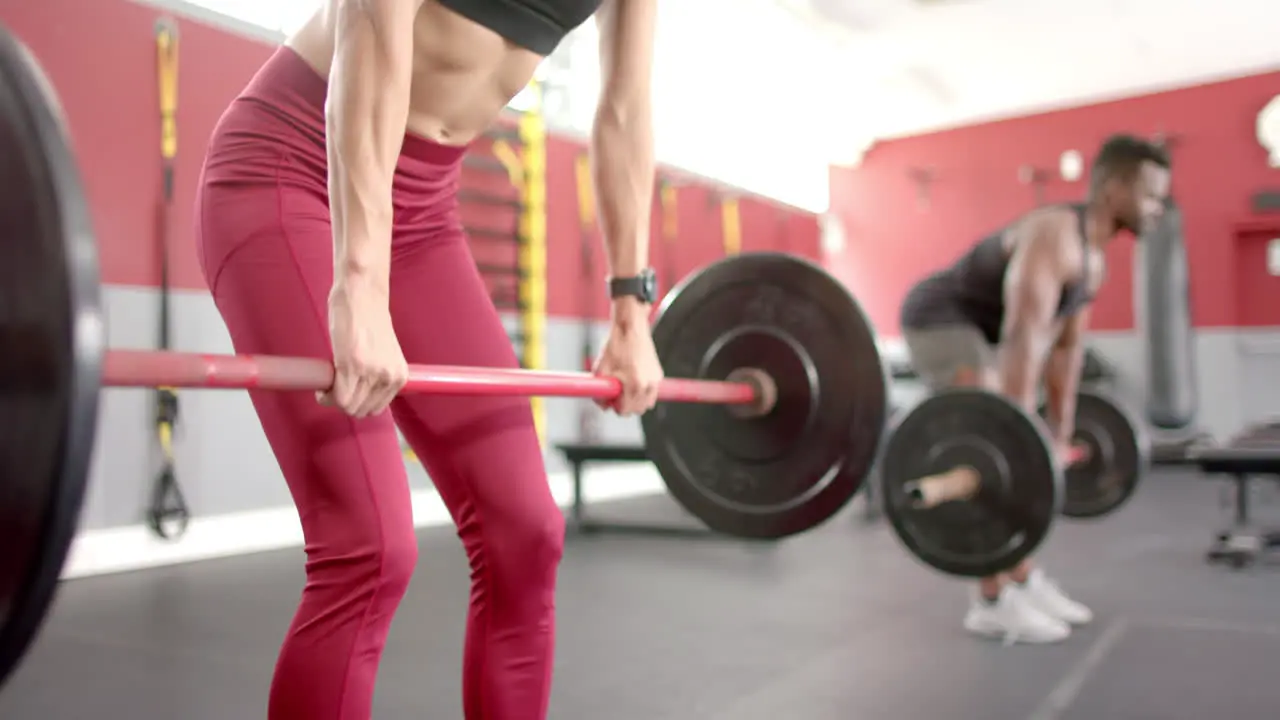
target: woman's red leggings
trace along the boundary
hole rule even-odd
[[[555,580],[563,546],[564,520],[550,493],[529,402],[524,398],[405,395],[394,400],[390,413],[359,420],[318,404],[311,392],[250,392],[251,398],[300,514],[306,542],[306,585],[278,660],[269,698],[269,720],[366,720],[370,717],[377,669],[393,617],[418,559],[407,476],[396,431],[397,426],[423,463],[455,522],[473,570],[463,667],[463,707],[468,720],[540,720],[546,717],[553,657]],[[237,352],[331,358],[326,301],[333,280],[333,244],[327,196],[323,109],[327,82],[287,47],[275,54],[221,118],[210,143],[197,194],[196,237],[204,274]],[[459,218],[456,197],[463,150],[407,135],[395,177],[390,304],[398,339],[408,362],[517,368],[514,350],[473,261]]]

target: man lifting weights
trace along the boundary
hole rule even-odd
[[[1103,143],[1092,166],[1088,198],[1083,204],[1040,207],[981,240],[953,264],[922,279],[907,294],[899,317],[913,366],[930,389],[974,384],[1001,393],[1030,412],[1036,412],[1038,381],[1043,375],[1050,433],[1063,455],[1072,436],[1077,390],[1083,363],[1083,340],[1092,301],[1105,277],[1105,248],[1124,230],[1138,237],[1161,216],[1170,182],[1170,162],[1162,148],[1133,136],[1116,134]],[[1050,643],[1066,639],[1072,625],[1084,625],[1093,618],[1090,609],[1068,596],[1028,559],[1006,575],[981,579],[963,624],[972,633],[1031,643]]]

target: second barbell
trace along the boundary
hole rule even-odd
[[[925,564],[946,574],[976,578],[993,576],[1013,569],[1041,546],[1059,515],[1077,518],[1101,517],[1116,511],[1130,499],[1149,465],[1149,443],[1133,416],[1120,403],[1097,391],[1079,392],[1071,452],[1067,458],[1058,457],[1044,421],[997,394],[974,388],[950,388],[930,395],[909,410],[899,414],[888,433],[879,467],[885,513],[902,544]]]

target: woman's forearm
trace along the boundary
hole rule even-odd
[[[591,139],[593,170],[601,229],[606,252],[609,274],[613,277],[633,277],[648,266],[650,218],[654,177],[654,159],[652,121],[647,108],[615,107],[606,100],[597,113]]]
[[[412,21],[420,0],[344,0],[338,3],[335,51],[326,106],[326,120],[330,207],[333,231],[335,281],[357,277],[385,288],[389,280],[392,215],[392,183],[407,122],[412,71]]]

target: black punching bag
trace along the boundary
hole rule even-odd
[[[1170,430],[1185,429],[1193,423],[1198,412],[1198,393],[1194,360],[1195,352],[1189,292],[1189,267],[1183,233],[1183,220],[1180,210],[1170,197],[1162,218],[1135,246],[1135,304],[1141,341],[1145,348],[1147,375],[1147,410],[1149,419],[1155,426]]]

